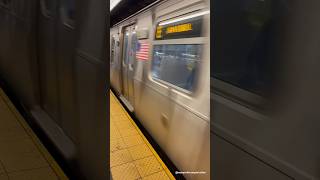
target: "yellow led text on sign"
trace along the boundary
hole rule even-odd
[[[156,38],[161,38],[162,36],[162,26],[158,26],[156,32]]]
[[[171,26],[166,28],[166,34],[175,33],[190,31],[192,30],[192,24],[190,23],[186,23],[188,24],[183,24],[175,26]]]

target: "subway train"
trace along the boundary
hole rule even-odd
[[[319,93],[319,42],[320,18],[319,1],[257,0],[238,0],[234,1],[220,0],[215,0],[212,11],[213,17],[213,48],[211,56],[211,148],[212,154],[211,158],[212,178],[219,180],[287,180],[291,179],[300,180],[311,180],[320,179],[320,147],[319,138],[320,134]]]
[[[0,86],[7,92],[26,120],[33,128],[41,140],[56,159],[70,179],[109,179],[109,174],[107,170],[108,156],[108,125],[107,120],[109,116],[107,109],[108,96],[106,94],[108,87],[106,78],[109,74],[107,66],[106,56],[109,45],[106,40],[109,36],[106,23],[110,20],[106,15],[106,1],[68,0],[0,0]]]
[[[135,116],[173,163],[180,172],[198,172],[204,174],[183,174],[188,179],[210,179],[210,1],[204,0],[169,0],[167,1],[157,1],[112,26],[110,32],[110,78],[111,86],[115,93],[123,103]]]

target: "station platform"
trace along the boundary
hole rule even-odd
[[[68,179],[62,170],[29,126],[0,87],[0,180],[63,180]]]
[[[111,172],[113,180],[129,180],[133,179],[156,180],[160,180],[175,179],[167,167],[161,159],[155,150],[146,138],[133,120],[112,92],[110,90],[110,160]]]

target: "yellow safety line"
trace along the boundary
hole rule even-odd
[[[33,131],[29,126],[24,119],[20,114],[7,96],[1,88],[0,89],[0,95],[4,98],[5,102],[18,120],[25,130],[30,137],[33,142],[37,147],[40,152],[44,157],[47,161],[58,177],[59,179],[64,180],[68,180],[67,176],[64,173],[60,167],[57,163],[44,146],[38,138]]]
[[[160,163],[164,170],[171,180],[175,180],[175,178],[165,164],[159,156],[152,146],[141,131],[134,121],[132,120],[131,116],[130,116],[122,105],[115,96],[112,91],[110,91],[112,95],[116,101],[121,107],[125,113],[128,118],[135,127],[140,135],[143,139],[149,148]]]

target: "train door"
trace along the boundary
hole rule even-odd
[[[75,0],[61,0],[59,6],[59,20],[57,24],[57,56],[59,87],[60,115],[62,128],[68,132],[68,136],[73,140],[76,141],[77,127],[74,125],[79,123],[74,120],[76,119],[75,106],[75,91],[74,86],[75,82],[74,71],[74,62],[76,41],[75,20]]]
[[[135,55],[135,51],[137,40],[135,29],[135,26],[128,26],[124,28],[123,39],[123,48],[122,54],[123,52],[122,61],[122,93],[125,99],[124,102],[132,112],[133,108],[134,100],[133,83],[134,73]]]
[[[111,84],[113,88],[116,92],[117,94],[121,94],[121,80],[120,76],[121,70],[121,63],[119,57],[119,35],[116,33],[111,36],[110,52],[110,78]]]
[[[44,110],[56,121],[56,123],[60,124],[59,116],[58,87],[57,73],[56,50],[56,31],[57,7],[57,0],[40,0],[40,9],[38,19],[38,55],[39,59],[40,83],[41,105]]]

